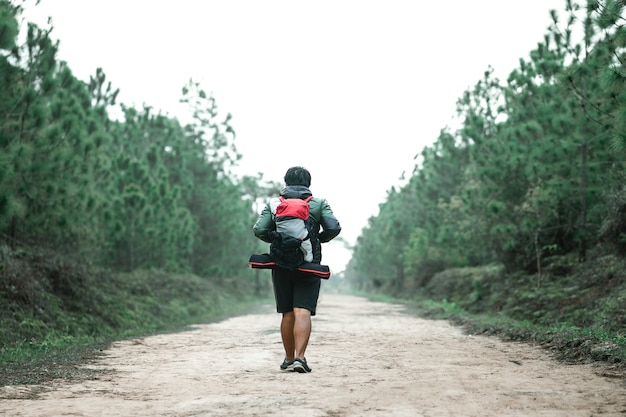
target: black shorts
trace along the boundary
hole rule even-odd
[[[316,313],[316,308],[319,296],[321,284],[321,278],[314,275],[297,271],[292,271],[280,268],[276,268],[272,270],[272,279],[276,304],[277,313],[284,313],[292,311],[294,307],[308,309],[313,317]]]

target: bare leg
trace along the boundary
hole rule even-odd
[[[312,329],[311,320],[311,314],[309,310],[301,308],[294,308],[293,314],[295,318],[293,325],[293,338],[295,350],[295,357],[301,359],[305,359],[305,352],[308,344]]]
[[[288,362],[293,361],[295,352],[294,326],[295,322],[295,316],[293,311],[289,312],[283,313],[282,318],[280,330],[281,330],[281,334],[283,345],[285,352],[285,358]]]

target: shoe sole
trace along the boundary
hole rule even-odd
[[[308,373],[312,370],[305,365],[301,363],[295,363],[293,366],[293,371],[300,373]]]

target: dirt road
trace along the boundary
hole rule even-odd
[[[444,321],[423,320],[404,313],[402,306],[368,301],[358,297],[322,294],[307,357],[313,372],[308,374],[279,371],[279,365],[283,358],[278,329],[280,317],[268,306],[268,313],[236,317],[215,324],[203,325],[182,333],[161,335],[116,343],[95,366],[112,371],[92,380],[71,384],[60,382],[44,387],[4,387],[0,391],[0,414],[7,416],[268,416],[385,416],[564,416],[626,416],[626,380],[600,376],[596,368],[586,365],[569,366],[557,363],[542,350],[524,344],[503,342],[494,338],[468,335]],[[42,392],[32,399],[33,391]]]

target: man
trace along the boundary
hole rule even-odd
[[[320,277],[299,271],[280,268],[274,268],[272,272],[272,280],[276,304],[277,312],[282,314],[280,330],[285,354],[285,358],[279,369],[294,371],[301,373],[311,372],[305,357],[305,353],[311,333],[311,316],[315,315],[321,284]],[[309,201],[310,210],[309,219],[309,232],[313,254],[313,263],[321,264],[321,244],[330,241],[340,233],[341,228],[328,203],[325,199],[313,197]],[[286,198],[299,198],[303,200],[313,195],[310,190],[311,178],[309,171],[302,167],[298,166],[288,169],[284,177],[285,187],[279,194]],[[271,232],[275,230],[275,224],[270,201],[263,210],[253,228],[256,237],[271,244]]]

